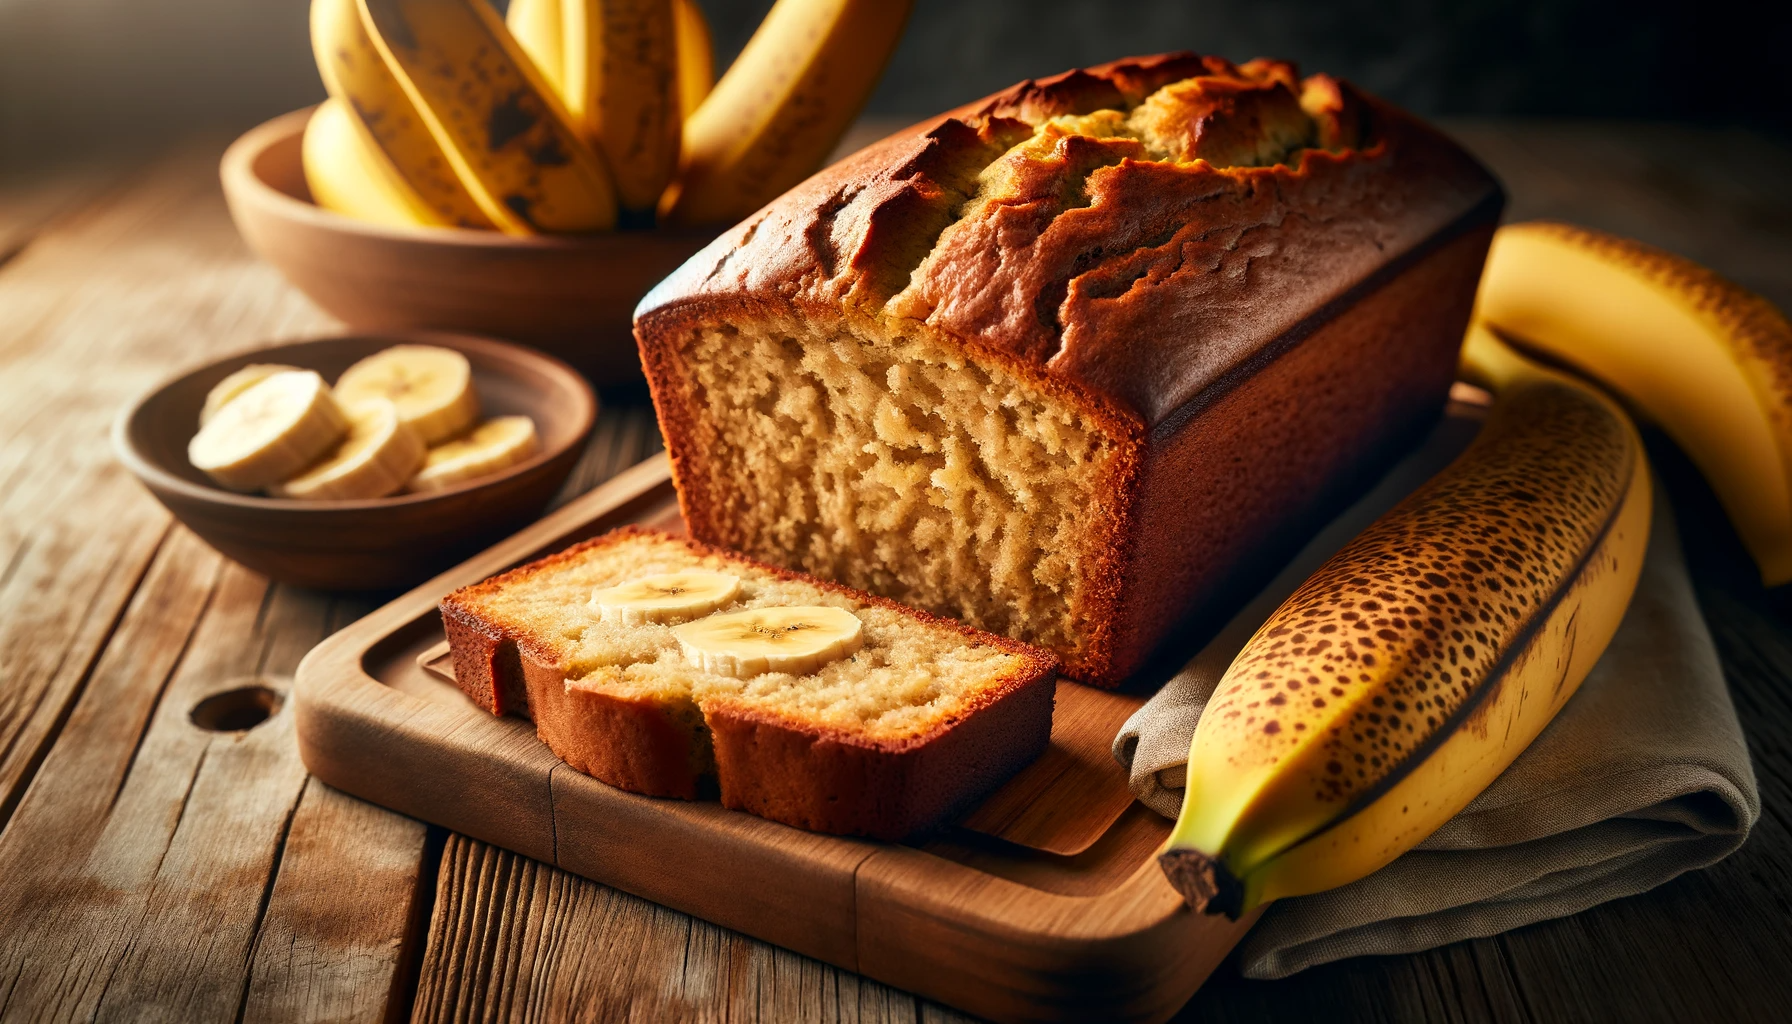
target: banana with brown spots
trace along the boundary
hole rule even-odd
[[[617,200],[609,170],[578,132],[555,90],[485,0],[357,0],[362,19],[385,65],[390,68],[455,172],[484,213],[499,229],[509,234],[574,233],[609,230],[616,224]]]
[[[679,93],[675,0],[564,0],[563,7],[563,95],[567,108],[587,140],[602,153],[611,172],[620,205],[650,223],[658,201],[677,168],[683,116]]]
[[[310,127],[304,156],[307,180],[344,181],[357,177],[375,179],[364,184],[346,184],[350,192],[385,191],[398,196],[396,215],[387,201],[387,222],[478,228],[493,226],[459,178],[409,96],[382,57],[366,27],[356,0],[311,0],[310,33],[317,65],[328,93],[345,109],[332,116],[328,103],[312,119],[339,118],[363,144],[351,151],[349,142],[323,148],[330,167],[314,156]],[[314,197],[328,207],[327,192],[313,185]],[[337,211],[364,216],[365,203],[358,209]]]
[[[1183,809],[1160,863],[1172,883],[1197,910],[1237,916],[1273,899],[1332,889],[1364,877],[1420,842],[1470,802],[1539,734],[1578,687],[1615,632],[1637,582],[1650,525],[1651,477],[1638,434],[1621,408],[1596,390],[1525,360],[1484,329],[1474,329],[1464,349],[1464,368],[1497,391],[1497,402],[1480,436],[1459,459],[1339,551],[1270,617],[1224,674],[1193,736]]]

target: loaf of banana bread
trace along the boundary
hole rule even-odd
[[[985,794],[1044,750],[1050,733],[1057,662],[1049,653],[894,603],[657,532],[626,527],[447,596],[440,604],[459,687],[487,711],[532,717],[540,737],[568,765],[617,787],[647,795],[693,799],[715,784],[724,805],[815,831],[898,839],[926,829]]]
[[[1112,685],[1131,672],[1169,631],[1261,577],[1406,446],[1441,409],[1502,195],[1496,182],[1453,142],[1406,114],[1321,74],[1302,79],[1291,64],[1175,54],[1127,60],[1030,82],[895,135],[820,173],[722,236],[649,294],[636,310],[636,334],[671,457],[685,520],[692,536],[1052,648],[1079,680]]]

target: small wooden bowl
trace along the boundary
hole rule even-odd
[[[251,248],[321,307],[356,329],[381,331],[426,328],[463,331],[523,342],[563,358],[599,384],[638,382],[642,376],[632,330],[633,308],[648,290],[716,236],[716,229],[627,231],[580,236],[514,237],[494,231],[441,228],[394,228],[353,220],[313,204],[301,164],[301,140],[311,109],[279,116],[246,133],[230,146],[221,161],[221,182],[234,221]]]
[[[417,583],[518,529],[539,514],[575,466],[596,418],[597,399],[579,374],[561,361],[508,343],[446,332],[404,332],[299,341],[246,352],[197,368],[147,393],[123,412],[112,429],[116,455],[180,521],[224,555],[275,580],[307,587],[348,590],[399,588]],[[303,501],[242,494],[219,488],[188,462],[186,451],[207,391],[225,376],[249,363],[283,363],[316,370],[330,381],[358,359],[404,341],[437,345],[461,351],[470,361],[484,416],[520,413],[534,418],[542,447],[534,457],[509,469],[442,492],[353,501]]]

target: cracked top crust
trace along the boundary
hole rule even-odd
[[[721,314],[730,299],[781,302],[883,321],[892,333],[919,322],[1011,364],[1035,368],[1147,429],[1157,424],[1226,374],[1389,265],[1467,225],[1496,219],[1502,198],[1496,181],[1453,142],[1410,116],[1323,74],[1301,79],[1292,64],[1261,59],[1238,66],[1219,58],[1182,53],[1130,59],[1024,83],[891,136],[824,170],[718,238],[645,297],[635,313],[638,330]]]

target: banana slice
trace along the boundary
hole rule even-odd
[[[539,444],[533,420],[525,416],[503,416],[481,423],[467,436],[429,449],[424,465],[409,482],[407,489],[414,492],[442,490],[470,480],[497,472],[523,461],[535,453]]]
[[[248,387],[214,414],[188,444],[189,461],[221,485],[236,490],[253,491],[297,474],[339,442],[348,432],[348,421],[319,374],[309,370],[280,371]]]
[[[200,425],[204,426],[220,409],[254,385],[276,373],[297,371],[301,368],[282,364],[250,364],[226,376],[207,393],[199,418]]]
[[[426,448],[420,437],[400,420],[395,405],[387,400],[372,400],[348,409],[349,433],[335,450],[297,477],[269,487],[269,493],[276,497],[310,500],[351,500],[383,497],[400,490],[426,459]]]
[[[745,679],[768,671],[799,675],[811,673],[831,662],[855,653],[863,645],[862,624],[856,615],[839,608],[820,606],[758,608],[714,615],[672,628],[687,658],[704,671]]]
[[[335,384],[337,399],[345,405],[354,405],[365,399],[390,399],[397,407],[399,418],[419,434],[426,445],[435,445],[457,436],[477,420],[479,405],[472,381],[470,365],[464,355],[450,349],[424,345],[397,345],[365,358],[345,370]]]
[[[612,587],[595,590],[589,605],[604,620],[629,625],[686,621],[709,613],[730,601],[739,591],[740,579],[735,575],[697,570],[688,570],[649,576]]]

